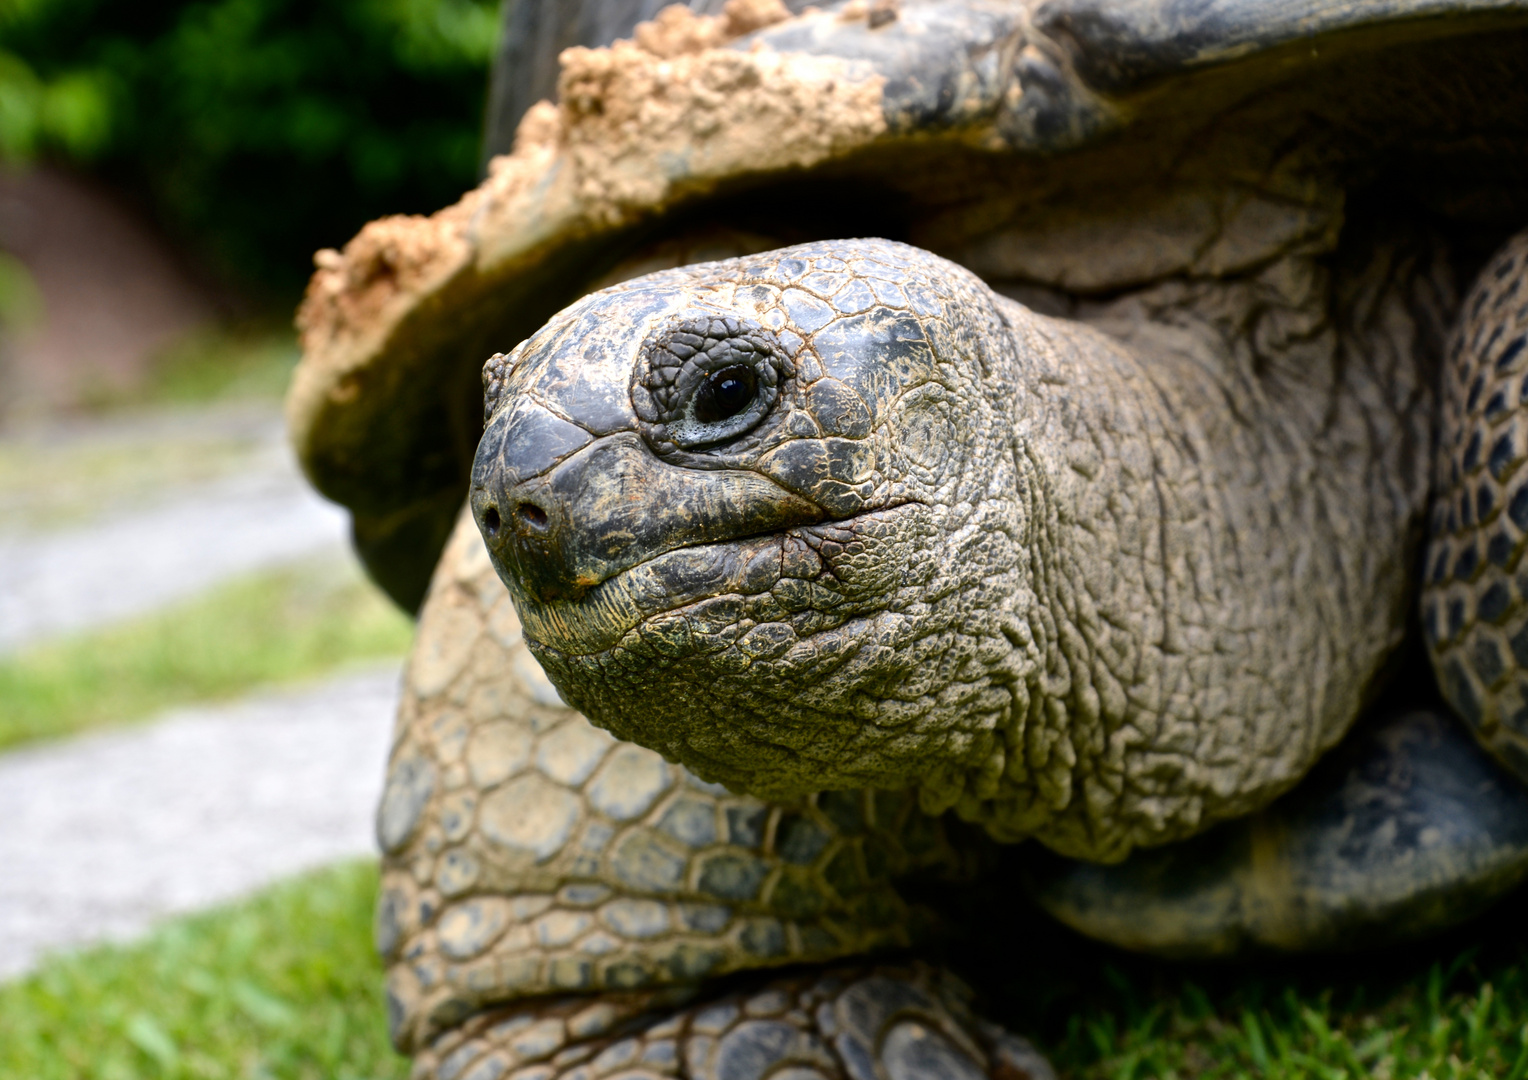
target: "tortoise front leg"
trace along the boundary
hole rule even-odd
[[[967,1004],[968,990],[950,975],[923,965],[835,970],[773,979],[683,1008],[626,1014],[636,998],[620,995],[539,1000],[488,1010],[441,1037],[419,1055],[416,1075],[474,1080],[620,1077],[624,1080],[761,1080],[765,1075],[780,1080],[878,1080],[888,1077],[898,1080],[1052,1080],[1054,1071],[1027,1042],[973,1016]]]
[[[910,873],[970,876],[982,856],[954,844],[940,821],[919,811],[911,793],[822,793],[791,804],[771,804],[705,783],[646,749],[619,742],[563,705],[526,649],[510,600],[494,573],[470,517],[463,517],[444,555],[423,611],[408,671],[377,829],[385,860],[376,938],[387,962],[390,1027],[399,1050],[417,1055],[416,1076],[492,1080],[535,1062],[527,1077],[576,1076],[575,1066],[665,1076],[747,1077],[744,1059],[764,1071],[789,1061],[827,1076],[859,1077],[877,1055],[893,1077],[975,1076],[1028,1067],[1023,1044],[973,1018],[949,977],[918,967],[737,980],[737,973],[808,963],[818,964],[916,944],[933,930],[934,913],[905,902],[891,883]],[[964,1072],[926,1071],[945,1059],[965,1061]],[[732,973],[728,990],[709,981]]]

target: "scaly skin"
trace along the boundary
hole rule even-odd
[[[936,920],[932,912],[903,902],[892,882],[910,874],[968,878],[984,859],[981,842],[969,836],[958,848],[941,822],[922,814],[911,794],[842,792],[773,805],[701,782],[647,750],[617,741],[562,705],[525,647],[510,598],[494,573],[472,520],[464,515],[437,570],[410,663],[378,826],[385,864],[376,936],[389,968],[390,1019],[396,1043],[419,1055],[424,1076],[454,1052],[464,1036],[448,1032],[480,1010],[547,995],[604,991],[602,1039],[618,1024],[704,996],[702,978],[785,964],[828,961],[916,943]],[[571,1015],[594,1005],[585,997],[582,1005],[542,1001],[516,1007],[516,1016]],[[575,1023],[539,1057],[518,1050],[521,1062],[547,1059],[593,1035]]]
[[[486,373],[492,419],[480,445],[471,500],[536,655],[566,697],[613,734],[653,747],[708,779],[778,799],[839,788],[918,789],[925,811],[953,808],[1001,841],[1033,836],[1066,855],[1108,861],[1258,809],[1293,784],[1356,718],[1382,663],[1403,635],[1412,556],[1428,484],[1430,381],[1408,290],[1422,275],[1414,264],[1381,252],[1360,297],[1341,296],[1313,257],[1288,255],[1237,281],[1165,284],[1127,297],[1093,317],[1118,335],[1027,311],[950,262],[906,245],[869,240],[825,242],[652,275],[584,297]],[[742,363],[761,363],[761,420],[708,446],[685,446],[680,414],[692,365]]]
[[[440,1039],[419,1057],[417,1074],[462,1080],[554,1080],[606,1080],[764,1080],[882,1080],[884,1076],[933,1080],[1054,1080],[1050,1066],[1024,1041],[974,1017],[966,1004],[967,991],[957,981],[922,965],[900,968],[847,969],[774,980],[756,989],[738,991],[670,1013],[633,1013],[628,999],[614,994],[600,1001],[571,997],[488,1010]]]
[[[418,1074],[456,1080],[1047,1075],[1047,1067],[1023,1043],[973,1018],[954,982],[923,967],[856,969],[765,982],[742,973],[798,961],[827,962],[911,942],[929,916],[902,903],[892,879],[915,870],[969,874],[984,856],[969,836],[958,845],[904,792],[799,796],[767,802],[730,794],[656,755],[612,739],[560,704],[523,640],[485,551],[464,519],[442,562],[420,628],[378,832],[388,852],[378,943],[390,960],[395,1033],[401,1047],[418,1055]],[[1315,610],[1327,618],[1316,638],[1274,643],[1293,654],[1334,649],[1349,616],[1379,607],[1397,621],[1386,633],[1355,638],[1376,665],[1399,632],[1399,619],[1389,609],[1405,582],[1387,589],[1381,571],[1408,552],[1404,531],[1360,557],[1310,566],[1321,550],[1338,552],[1335,521],[1307,508],[1332,506],[1361,482],[1339,470],[1321,475],[1306,457],[1288,458],[1296,435],[1325,452],[1352,455],[1391,479],[1377,510],[1371,502],[1358,536],[1397,513],[1406,526],[1419,500],[1416,472],[1426,436],[1412,413],[1426,411],[1426,365],[1417,357],[1419,334],[1404,286],[1419,275],[1405,258],[1382,258],[1345,288],[1359,297],[1333,325],[1311,316],[1325,282],[1308,266],[1284,265],[1232,288],[1164,285],[1091,313],[1117,338],[1041,319],[955,275],[958,287],[982,300],[1030,366],[1008,388],[1025,403],[1008,449],[1059,446],[1064,468],[1049,467],[1037,453],[995,454],[959,522],[990,520],[1004,481],[1026,493],[1024,527],[997,531],[1040,548],[1026,576],[1059,613],[1025,625],[1036,654],[1060,657],[1066,675],[1095,662],[1092,679],[1119,669],[1101,663],[1078,612],[1123,634],[1098,599],[1109,596],[1095,579],[1101,561],[1120,591],[1137,587],[1127,560],[1129,473],[1111,462],[1175,469],[1195,497],[1156,484],[1158,547],[1132,553],[1179,551],[1194,529],[1225,542],[1226,532],[1185,510],[1205,506],[1208,479],[1224,480],[1237,455],[1260,447],[1247,491],[1271,476],[1286,484],[1280,507],[1309,534],[1275,536],[1256,556],[1329,578],[1326,595],[1307,597],[1285,581],[1279,594],[1295,606],[1287,621]],[[948,519],[925,517],[924,548],[893,553],[901,580],[854,548],[866,538],[896,541],[873,511],[844,522],[789,525],[782,541],[707,534],[701,546],[683,544],[686,528],[716,529],[705,498],[685,502],[674,475],[649,463],[625,496],[679,495],[656,506],[681,511],[680,529],[640,534],[641,522],[589,549],[547,548],[564,562],[529,576],[544,596],[525,606],[536,630],[565,641],[632,616],[616,602],[594,610],[592,630],[564,617],[602,585],[575,576],[603,560],[607,568],[629,558],[633,536],[686,557],[731,544],[720,563],[743,582],[756,565],[737,550],[776,543],[768,569],[787,567],[787,555],[809,569],[811,558],[829,573],[782,575],[764,593],[783,605],[804,591],[830,608],[874,599],[876,587],[914,588],[904,616],[927,620],[947,574],[967,574],[963,608],[1005,592],[972,558],[950,558]],[[960,430],[976,438],[877,445],[875,413],[866,403],[931,398],[935,405],[999,380],[1005,357],[990,349],[963,381],[957,372],[910,389],[821,377],[791,406],[816,425],[871,442],[874,467],[910,488],[973,495],[958,479],[940,489],[937,457],[955,447],[980,449],[1000,414],[978,391],[976,422]],[[545,385],[527,394],[524,350],[491,366],[493,398],[518,401],[555,470],[598,444],[587,428],[581,438]],[[783,500],[789,513],[829,516],[821,505],[850,486],[819,475],[811,485],[772,465],[756,444],[757,469],[803,505]],[[1279,668],[1293,716],[1324,715],[1332,670]],[[1216,314],[1257,305],[1285,334],[1281,367]],[[1247,571],[1247,550],[1190,569],[1189,584],[1269,585]],[[1227,396],[1237,405],[1232,421],[1169,430],[1164,417]],[[640,323],[595,317],[573,332],[583,346],[631,333]],[[1174,567],[1144,577],[1169,607],[1153,633],[1173,622]],[[671,692],[642,686],[644,711],[662,715],[683,705]],[[899,445],[921,447],[923,472],[875,455]],[[1322,391],[1324,405],[1278,416],[1266,407]],[[1011,553],[974,528],[963,538],[967,554]],[[556,484],[504,490],[562,511],[546,495]],[[741,974],[745,984],[719,999],[708,977]],[[1236,489],[1219,491],[1218,509],[1249,514]],[[696,571],[670,579],[681,588],[700,589],[716,580]],[[1130,306],[1174,313],[1172,326],[1132,316]],[[1089,721],[1076,696],[1064,699],[1072,711],[1040,720]],[[1161,666],[1193,672],[1192,660],[1143,652]],[[1207,689],[1243,689],[1235,664]],[[789,380],[809,367],[800,349],[782,366]],[[631,465],[629,437],[605,461]],[[705,601],[685,612],[691,642]],[[1204,702],[1191,677],[1178,701]],[[715,267],[670,273],[671,280],[715,273]],[[498,451],[508,459],[513,439],[499,432]],[[1211,367],[1210,344],[1232,345]],[[1173,923],[1172,898],[1153,916]],[[738,627],[725,642],[742,640],[757,627]]]

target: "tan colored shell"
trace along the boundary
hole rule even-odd
[[[1401,131],[1420,148],[1448,145],[1460,114],[1486,129],[1517,106],[1509,30],[1528,19],[1524,0],[1481,0],[1434,20],[1431,0],[1333,7],[1314,28],[1283,6],[1217,5],[1195,12],[1083,0],[990,4],[854,2],[789,18],[778,0],[732,0],[723,17],[700,18],[676,7],[637,29],[634,41],[563,53],[558,105],[540,103],[525,116],[512,153],[495,161],[481,186],[432,217],[392,217],[370,224],[340,252],[323,251],[299,319],[304,354],[287,401],[298,457],[318,489],[352,510],[358,549],[372,574],[404,605],[417,606],[464,494],[481,417],[480,367],[491,354],[507,351],[648,241],[677,239],[696,223],[746,228],[782,243],[850,232],[904,239],[969,267],[1000,290],[1047,309],[1044,290],[1101,295],[1176,277],[1238,273],[1306,243],[1326,247],[1341,213],[1344,161],[1369,162],[1376,146],[1351,134]],[[758,193],[776,197],[793,183],[802,189],[750,222],[738,210]],[[1480,85],[1467,102],[1435,92],[1466,67]]]

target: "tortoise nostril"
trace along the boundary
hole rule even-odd
[[[515,508],[521,519],[534,528],[539,530],[547,527],[547,514],[543,509],[530,502],[522,502]]]
[[[490,536],[496,535],[500,529],[501,521],[498,511],[495,506],[488,506],[483,514],[483,524],[486,531]]]

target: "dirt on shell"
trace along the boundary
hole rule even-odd
[[[737,37],[790,17],[780,0],[732,0],[720,16],[698,16],[675,5],[609,48],[571,48],[560,57],[559,104],[543,102],[530,109],[517,130],[514,151],[491,162],[487,179],[456,204],[430,216],[394,216],[369,223],[340,253],[329,248],[315,255],[316,270],[297,318],[304,356],[289,396],[287,414],[300,449],[312,468],[314,428],[330,406],[348,406],[360,393],[356,371],[388,360],[404,320],[446,318],[459,301],[440,296],[454,281],[477,293],[530,268],[561,244],[620,226],[738,175],[810,166],[885,134],[881,79],[836,58],[778,53],[759,45],[747,50],[725,47]]]

